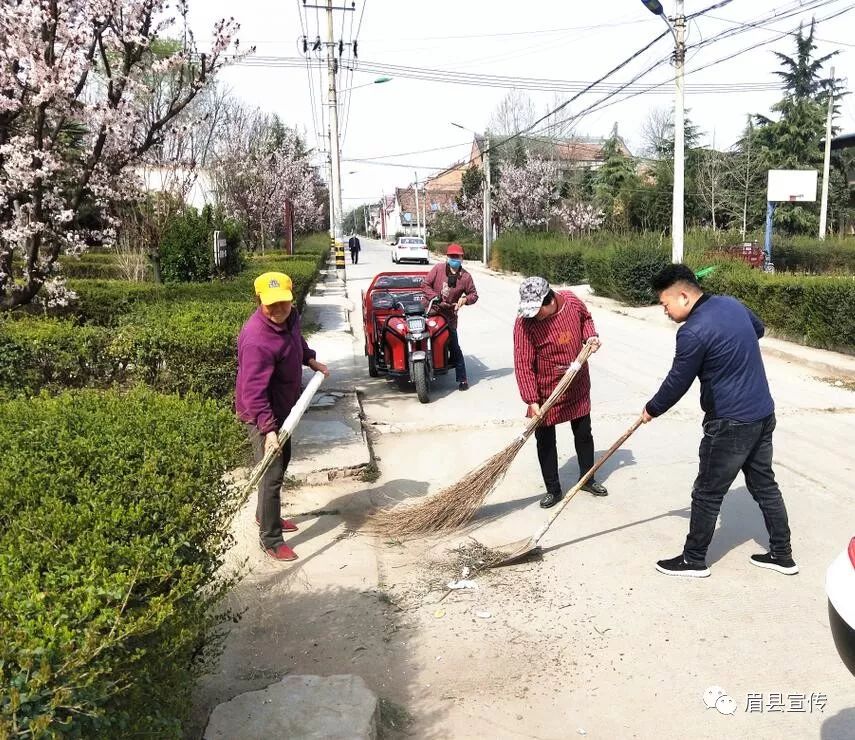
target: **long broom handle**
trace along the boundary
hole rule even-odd
[[[586,342],[577,356],[576,360],[570,365],[549,397],[541,406],[539,415],[531,419],[523,432],[520,436],[524,439],[528,438],[538,426],[540,426],[545,418],[547,413],[557,401],[566,391],[582,367],[587,361],[593,352],[593,347]]]
[[[640,416],[600,458],[588,472],[584,475],[559,504],[557,508],[549,517],[547,521],[534,536],[532,544],[536,546],[569,502],[593,476],[596,472],[626,441],[643,423],[643,417]]]
[[[326,376],[321,372],[315,372],[311,380],[286,418],[278,434],[279,450],[268,450],[257,465],[253,469],[244,489],[244,496],[248,496],[263,477],[270,465],[294,430],[310,404],[312,399]]]

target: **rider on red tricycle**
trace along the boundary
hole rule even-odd
[[[423,287],[423,280],[428,272],[386,272],[378,274],[363,295],[363,320],[365,336],[365,353],[368,358],[369,375],[374,378],[381,374],[414,383],[420,402],[427,403],[430,399],[430,386],[436,375],[445,373],[449,370],[450,344],[450,330],[446,318],[432,311],[439,299],[428,300]]]

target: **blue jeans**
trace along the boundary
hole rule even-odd
[[[684,549],[684,558],[688,563],[705,564],[708,547],[712,539],[723,499],[739,472],[743,472],[748,490],[761,509],[770,539],[770,552],[777,558],[788,558],[792,557],[787,511],[772,468],[773,448],[772,437],[777,422],[774,414],[758,422],[742,423],[727,419],[713,419],[703,423],[704,435],[699,452],[700,459],[699,472],[693,487],[690,526]]]
[[[455,367],[456,382],[460,383],[468,379],[466,370],[465,359],[459,344],[458,331],[449,327],[449,338],[450,360],[451,365]]]

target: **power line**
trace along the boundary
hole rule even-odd
[[[574,92],[587,89],[591,85],[589,81],[563,80],[543,78],[515,77],[492,75],[483,75],[427,68],[407,67],[371,62],[360,61],[359,66],[355,71],[374,74],[386,74],[390,76],[451,84],[508,89],[522,89],[559,92]],[[777,89],[777,82],[752,81],[748,82],[703,83],[687,88],[688,92],[709,94],[747,91],[761,91],[767,89]],[[258,56],[238,63],[248,66],[275,67],[293,67],[303,63],[301,59],[284,57]],[[625,89],[625,83],[606,83],[599,86],[606,89]]]
[[[322,133],[318,126],[318,120],[316,110],[316,104],[314,92],[314,82],[311,67],[308,61],[308,57],[306,57],[306,69],[309,89],[311,113],[316,144],[316,149],[320,149],[323,142]],[[308,18],[304,24],[303,12],[303,8],[301,7],[300,0],[296,0],[297,7],[303,38],[307,38],[307,24]]]
[[[365,160],[376,160],[389,159],[417,154],[428,153],[456,148],[466,145],[471,144],[471,139],[457,144],[456,144],[426,149],[393,154],[388,154],[368,157],[364,157]]]
[[[841,46],[851,47],[855,48],[855,43],[851,43],[842,41],[824,38],[820,38],[815,36],[814,40],[834,45]],[[718,16],[708,15],[710,19],[716,20],[733,25],[742,25],[740,22]],[[756,28],[761,28],[765,30],[777,31],[778,30],[765,25],[757,25]],[[795,32],[790,32],[790,35],[796,35],[797,31]]]
[[[723,0],[717,3],[702,10],[686,16],[687,21],[695,19],[712,11],[724,7],[732,2],[734,0]]]
[[[352,90],[349,89],[352,85],[354,70],[356,66],[356,59],[353,55],[353,41],[354,43],[353,28],[354,14],[350,12],[350,23],[349,36],[350,40],[347,45],[349,57],[351,61],[350,65],[344,65],[347,71],[344,77],[344,88],[346,91],[346,102],[344,106],[344,121],[341,139],[341,146],[343,149],[346,138],[350,113],[350,108],[352,96]],[[342,35],[344,30],[344,15],[342,21]]]
[[[624,60],[611,70],[589,85],[584,89],[555,108],[549,111],[543,116],[530,125],[524,128],[507,138],[503,139],[502,144],[505,144],[533,130],[541,123],[566,107],[591,89],[628,65],[651,48],[660,40],[670,33],[666,30]],[[497,147],[493,145],[487,147],[484,151],[480,153],[482,157],[487,154]]]
[[[765,46],[793,33],[788,30],[758,44],[754,44],[739,51],[727,55],[696,69],[687,71],[687,75],[696,73],[710,68],[724,62],[729,61],[761,46]],[[616,93],[609,94],[576,115],[558,123],[566,123],[577,120],[583,116],[626,101],[645,93],[641,91],[632,93],[616,101],[608,102]],[[855,8],[855,3],[829,16],[816,20],[817,24],[830,20],[846,13]],[[663,86],[673,82],[673,77],[651,86],[651,88]],[[827,5],[836,0],[826,0],[820,5]],[[648,70],[639,76],[642,76],[652,70]],[[781,89],[778,85],[776,89]]]

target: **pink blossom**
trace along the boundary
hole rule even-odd
[[[60,291],[51,280],[59,254],[82,251],[88,244],[111,239],[117,226],[111,206],[136,196],[140,185],[130,173],[149,151],[158,146],[173,124],[223,65],[239,25],[232,19],[217,22],[208,52],[201,58],[187,24],[187,0],[5,0],[0,7],[0,168],[0,308],[10,308],[31,301],[43,286]],[[152,75],[175,75],[167,100],[159,107],[151,100]],[[184,47],[156,61],[149,51],[153,40],[181,37]],[[86,213],[88,226],[81,221]]]

